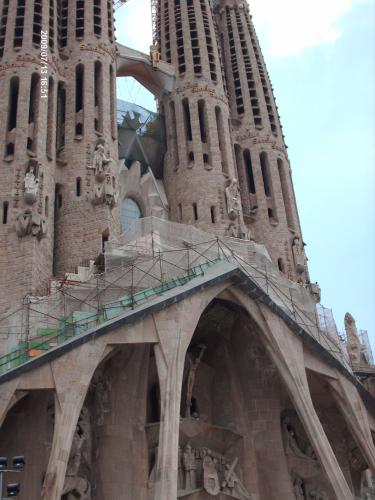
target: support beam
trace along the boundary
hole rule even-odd
[[[337,405],[345,420],[347,425],[373,474],[375,474],[375,449],[366,410],[364,406],[363,402],[358,393],[351,383],[340,375],[338,380],[330,380],[329,383],[333,397]]]
[[[42,491],[41,500],[60,500],[64,485],[67,466],[74,434],[89,385],[95,370],[100,362],[112,349],[99,340],[95,342],[86,344],[80,348],[70,352],[51,363],[56,388],[55,399],[55,420],[53,440],[50,456]]]
[[[337,500],[353,500],[353,496],[343,474],[313,405],[308,385],[304,362],[302,341],[296,337],[282,320],[275,315],[264,305],[256,302],[237,290],[233,290],[233,294],[237,297],[247,310],[251,317],[257,322],[262,333],[261,338],[271,358],[277,367],[287,389],[290,397],[299,416],[306,432],[323,469],[327,475]]]

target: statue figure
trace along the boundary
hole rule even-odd
[[[214,460],[208,453],[203,459],[203,485],[205,490],[211,495],[218,495],[220,492],[220,483]]]
[[[189,353],[187,353],[186,358],[189,364],[189,371],[187,381],[186,406],[185,415],[187,418],[191,416],[192,396],[195,379],[197,369],[202,359],[206,346],[202,344],[198,346],[200,348],[200,352],[197,358],[193,359]]]
[[[196,461],[195,452],[191,447],[190,444],[187,444],[184,451],[183,456],[183,463],[185,471],[185,489],[190,491],[197,488],[197,465]]]
[[[362,346],[358,337],[357,329],[355,321],[353,317],[350,313],[346,313],[344,319],[344,323],[347,339],[347,346],[346,344],[348,354],[351,362],[355,364],[361,364],[361,350]]]
[[[37,200],[39,184],[39,180],[37,176],[37,167],[38,163],[34,160],[30,160],[28,169],[25,175],[24,182],[25,193],[24,196],[26,202],[32,204]]]
[[[310,456],[303,452],[297,442],[294,429],[290,424],[288,417],[283,420],[283,425],[285,445],[285,451],[287,455],[291,454],[299,458],[310,460],[316,460],[311,456],[312,454],[310,450]]]
[[[305,500],[305,498],[302,486],[303,486],[303,482],[301,478],[297,477],[294,482],[293,487],[296,500]]]
[[[237,179],[233,178],[225,189],[226,200],[227,204],[227,210],[229,218],[233,220],[239,217],[240,210],[240,206],[239,193]]]
[[[295,264],[295,266],[297,273],[302,274],[305,270],[305,258],[302,245],[301,244],[299,236],[295,236],[293,240],[292,247],[292,251]]]
[[[184,474],[183,465],[184,465],[183,461],[182,450],[180,446],[178,448],[178,490],[183,490],[185,481],[184,480]]]
[[[157,46],[153,44],[153,45],[150,46],[150,57],[153,69],[157,69],[158,64],[160,60],[160,53]]]
[[[225,464],[224,480],[222,484],[222,491],[230,495],[235,498],[242,500],[250,500],[251,498],[246,490],[246,489],[235,472],[235,468],[238,462],[238,458],[236,458],[231,465]]]
[[[104,145],[103,141],[98,141],[93,156],[93,163],[91,169],[95,170],[95,174],[98,180],[103,180],[105,174],[108,170],[108,165],[113,161],[111,157],[107,157],[105,153]]]

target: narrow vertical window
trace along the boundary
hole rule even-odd
[[[181,9],[180,0],[174,0],[174,11],[176,36],[176,40],[178,59],[178,67],[180,75],[184,74],[186,70],[185,57],[185,48],[183,32],[182,23]],[[170,41],[168,38],[167,43],[167,51],[170,52]],[[169,25],[169,17],[167,17],[166,21]],[[168,2],[166,2],[166,11],[168,8]]]
[[[94,34],[99,37],[100,37],[102,33],[101,16],[101,0],[94,0],[93,5],[93,16]]]
[[[177,131],[176,120],[175,105],[173,101],[171,101],[170,104],[170,112],[171,128],[168,132],[168,136],[170,139],[170,145],[172,150],[172,154],[174,166],[178,166],[179,162],[177,138]]]
[[[45,198],[44,213],[46,218],[48,217],[49,213],[49,198],[47,195]]]
[[[284,273],[284,268],[285,270],[283,260],[284,259],[280,258],[278,260],[278,267],[280,271],[280,272]]]
[[[200,132],[202,144],[207,142],[206,123],[206,116],[205,101],[199,99],[198,104],[198,116],[199,118]]]
[[[67,44],[68,19],[68,0],[59,0],[58,5],[58,43],[60,49],[64,48]]]
[[[180,204],[178,204],[178,219],[180,223],[182,220],[182,205]]]
[[[53,129],[54,131],[53,121],[55,105],[54,106],[55,100],[55,86],[54,81],[52,77],[49,78],[48,96],[48,100],[47,123],[46,146],[46,153],[48,158],[52,160],[52,150],[53,144],[52,146]]]
[[[262,152],[260,155],[260,159],[262,176],[265,194],[267,197],[271,196],[270,184],[269,180],[268,161],[268,159],[266,153]]]
[[[94,75],[94,92],[95,110],[95,114],[94,123],[95,131],[102,133],[103,127],[102,92],[102,64],[96,60],[95,64]]]
[[[14,48],[18,48],[22,47],[23,39],[24,24],[25,12],[25,0],[18,0],[17,3],[15,22],[14,37],[13,44]]]
[[[34,5],[33,26],[33,33],[32,38],[33,44],[39,47],[40,47],[41,40],[42,18],[42,1],[40,0],[34,0]]]
[[[19,90],[19,77],[14,77],[10,79],[9,94],[8,110],[7,125],[6,146],[5,155],[8,160],[12,159],[14,154],[15,148],[16,131],[17,121],[18,104]]]
[[[113,33],[113,4],[112,0],[107,0],[107,10],[108,30],[108,37],[111,42],[115,41],[114,40]]]
[[[0,21],[0,58],[2,58],[4,51],[6,32],[8,21],[9,4],[9,0],[4,0],[1,12]]]
[[[193,206],[193,210],[194,220],[198,220],[198,213],[197,204],[195,203],[193,203],[192,208]]]
[[[287,176],[283,162],[281,159],[278,159],[277,162],[281,186],[283,199],[285,210],[288,227],[292,229],[294,228],[293,216],[292,203],[290,198],[289,193],[287,182]]]
[[[61,156],[65,146],[65,130],[66,108],[66,91],[64,83],[59,82],[58,86],[57,101],[56,126],[56,155],[57,157]]]
[[[189,102],[186,98],[182,100],[183,113],[185,128],[186,137],[188,141],[192,141],[192,133],[191,122],[190,113]]]
[[[211,217],[211,221],[214,225],[216,219],[215,214],[216,216],[216,211],[214,206],[211,206],[210,209]]]
[[[246,168],[248,187],[250,193],[255,194],[256,190],[255,189],[255,185],[253,171],[252,163],[251,158],[250,151],[246,149],[243,154],[243,156]]]
[[[81,40],[84,36],[84,29],[85,13],[85,9],[84,0],[76,0],[76,38]]]
[[[227,154],[225,146],[225,138],[224,123],[221,109],[218,105],[215,108],[215,114],[217,130],[218,138],[220,153],[221,153],[222,167],[224,173],[228,173],[228,165]]]
[[[79,197],[81,196],[81,178],[79,177],[77,178],[76,179],[76,196]]]
[[[39,102],[39,86],[40,80],[38,74],[34,73],[31,78],[29,105],[28,127],[27,148],[28,150],[34,153],[36,152],[37,138],[38,116]]]
[[[188,17],[190,32],[190,39],[192,51],[192,55],[194,68],[194,73],[201,76],[202,70],[201,60],[200,45],[200,39],[197,28],[196,13],[195,14],[194,0],[187,0],[187,9]]]
[[[55,42],[55,0],[49,0],[49,46],[51,50],[51,52],[54,52]]]
[[[8,212],[9,204],[6,200],[6,202],[3,202],[3,206],[2,221],[3,224],[7,224],[8,220]]]
[[[110,79],[109,83],[110,87],[110,97],[111,125],[111,129],[112,139],[116,139],[117,134],[116,111],[115,107],[116,99],[115,91],[116,87],[116,83],[115,79],[114,70],[112,65],[110,65]]]
[[[84,66],[80,63],[76,68],[75,76],[76,80],[75,84],[75,132],[76,138],[82,138],[84,131]]]

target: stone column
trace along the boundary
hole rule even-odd
[[[282,320],[274,315],[264,306],[259,303],[258,308],[263,319],[264,331],[267,338],[266,348],[278,369],[306,432],[323,469],[327,475],[336,496],[337,500],[353,500],[353,496],[315,410],[311,397],[305,370],[303,352],[303,344],[288,328]]]
[[[239,299],[253,319],[257,322],[262,334],[261,339],[271,358],[277,367],[300,419],[323,469],[327,475],[337,500],[353,500],[353,496],[343,474],[313,405],[306,376],[303,353],[303,343],[287,326],[280,318],[276,316],[263,304],[257,303],[242,293],[232,289],[234,295]]]
[[[339,379],[334,381],[332,379],[329,383],[333,397],[337,405],[345,420],[347,425],[372,472],[375,473],[375,449],[365,407],[356,389],[350,381],[339,375]]]
[[[112,348],[106,348],[105,343],[97,340],[93,343],[88,343],[81,347],[70,352],[50,364],[56,385],[55,402],[55,419],[54,432],[51,452],[42,491],[41,500],[60,500],[64,484],[67,466],[74,434],[85,397],[94,372],[99,363]]]
[[[14,379],[1,384],[0,391],[0,427],[1,427],[6,417],[9,408],[12,404],[12,400],[13,400],[15,396],[15,392],[18,384],[18,379]]]

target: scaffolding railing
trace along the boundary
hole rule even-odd
[[[13,350],[0,358],[0,373],[9,370],[16,364],[36,356],[76,335],[85,333],[88,329],[104,322],[129,309],[134,308],[171,288],[175,288],[196,277],[206,269],[225,261],[233,263],[274,303],[347,368],[349,364],[344,354],[333,319],[322,306],[317,310],[309,292],[304,286],[291,281],[274,266],[264,248],[249,241],[243,241],[230,238],[219,238],[193,227],[162,220],[154,217],[149,217],[135,222],[129,232],[118,240],[107,243],[105,251],[105,272],[94,275],[84,283],[60,282],[54,284],[51,296],[39,299],[35,298],[26,301],[21,312],[23,320],[21,325],[15,320],[13,326],[22,330],[16,335],[21,344],[12,346]]]

